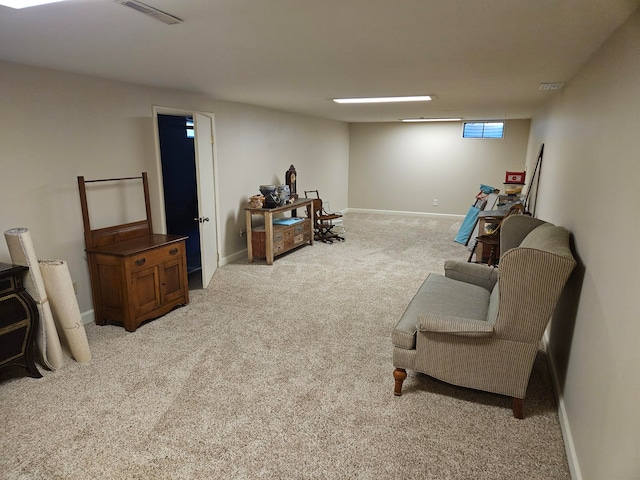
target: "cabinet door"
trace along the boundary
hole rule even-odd
[[[89,261],[95,317],[96,324],[103,325],[109,320],[122,322],[124,319],[124,310],[127,304],[126,291],[126,281],[123,274],[123,264],[121,259],[115,256],[99,254],[88,254]]]
[[[24,300],[17,293],[13,293],[0,298],[0,365],[16,359],[26,354],[28,336],[31,325],[29,315],[29,310]]]
[[[161,305],[160,281],[159,276],[159,270],[157,266],[152,266],[132,273],[131,278],[132,288],[131,295],[131,299],[136,318],[151,312]]]
[[[184,260],[182,255],[162,263],[159,267],[159,277],[161,301],[163,305],[182,298],[184,303],[184,297],[187,286],[187,279],[182,265]]]

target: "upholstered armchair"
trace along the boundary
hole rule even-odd
[[[504,220],[501,230],[501,256],[498,268],[458,261],[445,261],[445,275],[430,274],[412,300],[392,333],[395,395],[400,396],[407,369],[420,372],[451,384],[513,397],[513,413],[516,418],[524,418],[524,401],[531,372],[544,331],[551,317],[564,286],[576,264],[569,247],[569,232],[564,228],[527,216],[516,215]]]

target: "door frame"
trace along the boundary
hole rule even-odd
[[[159,216],[160,224],[159,233],[167,234],[166,215],[163,181],[161,153],[158,124],[158,114],[164,115],[187,116],[194,117],[196,113],[209,117],[212,123],[212,133],[214,140],[212,145],[215,207],[215,220],[216,252],[214,252],[216,260],[216,267],[220,267],[220,229],[218,167],[217,156],[217,148],[215,122],[215,116],[213,113],[196,110],[176,109],[176,108],[152,105],[152,118],[155,143],[156,165],[156,172],[159,184],[158,187],[158,203],[160,211]]]

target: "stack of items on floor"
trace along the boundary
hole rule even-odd
[[[25,275],[23,282],[26,292],[35,300],[40,320],[36,340],[42,365],[52,371],[64,366],[65,360],[62,349],[61,337],[75,360],[80,363],[87,363],[92,359],[75,292],[66,261],[62,260],[38,260],[35,251],[29,230],[25,228],[16,228],[5,231],[5,237],[13,265],[27,266],[30,270]]]
[[[499,196],[497,205],[497,209],[507,211],[514,205],[522,203],[522,193],[525,183],[525,178],[526,172],[522,171],[507,171],[505,176],[504,189],[504,195]]]

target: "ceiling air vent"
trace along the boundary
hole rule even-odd
[[[155,8],[138,1],[134,0],[115,0],[115,2],[133,9],[157,20],[168,25],[172,25],[182,23],[182,20],[176,17],[161,11]]]
[[[564,82],[553,82],[551,83],[540,83],[538,90],[544,91],[549,90],[556,90],[560,89],[564,86]]]

